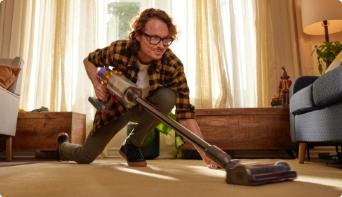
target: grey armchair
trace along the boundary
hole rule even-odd
[[[316,146],[321,145],[335,146],[338,158],[338,162],[342,163],[342,152],[337,148],[342,145],[342,76],[342,65],[320,76],[302,76],[296,79],[292,84],[290,90],[290,116],[291,138],[294,143],[299,143],[298,160],[299,163],[304,163],[305,153],[307,144]]]
[[[6,144],[6,160],[11,162],[12,158],[12,137],[15,136],[19,105],[20,94],[22,77],[22,71],[21,71],[15,81],[6,89],[5,89],[0,86],[0,125],[0,137],[5,138]],[[14,66],[22,69],[24,62],[22,58],[18,57],[13,59],[9,58],[0,58],[0,64]]]

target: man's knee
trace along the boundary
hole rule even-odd
[[[171,89],[167,88],[160,88],[153,94],[149,100],[150,103],[160,111],[166,113],[167,113],[172,110],[175,104],[176,100],[176,96],[174,92]]]

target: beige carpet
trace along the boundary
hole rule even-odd
[[[298,164],[296,160],[286,160],[298,174],[298,178],[294,181],[283,182],[258,186],[242,186],[227,184],[224,180],[227,173],[223,170],[213,170],[206,168],[201,160],[171,160],[164,159],[148,160],[148,166],[144,168],[129,168],[122,158],[110,158],[106,159],[99,159],[89,165],[80,165],[70,162],[39,162],[34,164],[0,167],[0,196],[5,197],[21,197],[56,196],[60,197],[67,196],[104,196],[133,196],[163,197],[204,196],[228,196],[232,197],[245,196],[282,197],[295,196],[306,197],[320,196],[325,197],[338,197],[342,195],[342,169],[325,166],[324,163],[314,162],[302,164]],[[244,161],[266,161],[264,160],[241,160]]]

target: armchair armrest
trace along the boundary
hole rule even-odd
[[[302,76],[300,77],[299,77],[292,82],[289,92],[289,99],[297,92],[306,87],[314,83],[315,80],[319,78],[318,76]],[[289,115],[290,121],[290,128],[291,138],[292,142],[296,143],[298,142],[296,138],[295,129],[295,115],[293,115],[290,111]],[[291,101],[290,103],[290,107],[289,110],[291,107]]]
[[[313,84],[315,80],[319,78],[318,76],[302,76],[300,77],[299,77],[292,82],[289,92],[289,98],[291,98],[293,94],[294,94],[300,90],[310,85],[311,84]]]
[[[12,136],[15,136],[18,112],[19,104],[19,96],[0,87],[0,99],[1,97],[0,111],[3,113],[0,113],[0,123],[1,127],[0,130],[0,134]]]

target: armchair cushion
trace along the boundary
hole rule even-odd
[[[15,81],[17,78],[19,74],[21,69],[17,67],[13,66],[5,65],[0,64],[0,86],[4,88],[5,89],[9,88]]]

